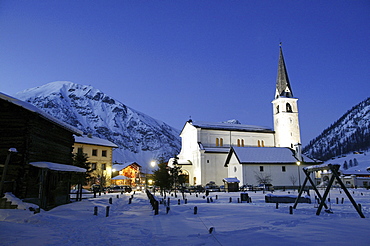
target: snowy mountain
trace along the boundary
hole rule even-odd
[[[28,102],[43,110],[53,116],[81,130],[86,134],[91,134],[100,138],[106,139],[114,143],[120,147],[114,151],[113,161],[122,162],[135,161],[141,165],[146,166],[151,160],[162,158],[167,160],[175,155],[179,152],[181,143],[179,136],[179,131],[171,127],[163,122],[152,118],[125,105],[103,93],[103,92],[90,86],[76,84],[71,82],[53,82],[42,86],[30,89],[17,93],[15,97]]]
[[[323,131],[320,135],[311,141],[308,145],[303,148],[303,153],[311,157],[325,161],[335,156],[338,156],[356,151],[365,151],[370,149],[370,98],[366,99],[345,113],[342,117],[329,127]]]

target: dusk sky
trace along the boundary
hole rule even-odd
[[[20,91],[55,81],[69,81],[80,84],[93,86],[128,106],[181,130],[187,120],[217,122],[236,119],[245,124],[273,127],[272,102],[274,98],[280,42],[282,42],[285,60],[294,96],[298,98],[302,144],[305,145],[333,123],[349,109],[370,96],[370,1],[238,1],[191,1],[136,1],[130,0],[112,1],[36,1],[0,0],[0,92],[12,95]]]

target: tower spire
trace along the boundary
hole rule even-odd
[[[287,71],[283,55],[282,48],[282,43],[280,42],[279,46],[280,52],[278,64],[278,71],[276,83],[276,91],[275,98],[282,97],[289,97],[289,98],[293,97],[293,95],[289,80]]]

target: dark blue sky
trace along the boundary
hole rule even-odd
[[[260,125],[272,127],[272,101],[274,96],[279,48],[279,42],[283,42],[283,51],[294,96],[298,98],[301,127],[302,143],[306,144],[353,106],[370,96],[370,1],[182,1],[22,1],[0,0],[0,92],[12,95],[19,91],[54,81],[70,81],[81,84],[92,85],[125,104],[181,130],[190,115],[193,120],[217,122],[236,118],[244,124]]]

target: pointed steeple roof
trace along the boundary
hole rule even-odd
[[[293,95],[289,80],[287,71],[284,60],[282,49],[282,45],[280,42],[280,54],[278,64],[278,71],[276,83],[276,91],[275,98],[282,97],[289,97],[289,98],[293,97]]]

